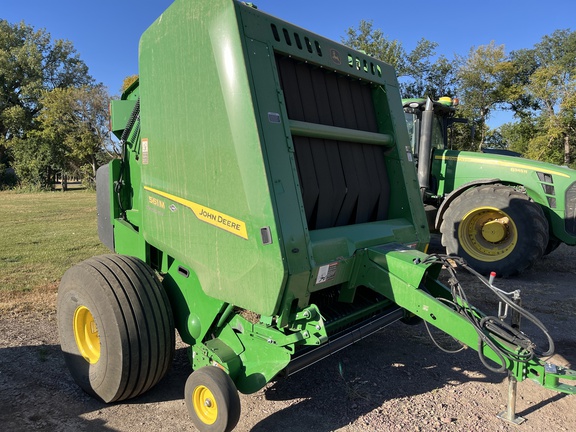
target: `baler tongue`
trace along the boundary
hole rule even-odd
[[[521,307],[520,291],[506,292],[493,285],[493,276],[488,280],[469,267],[461,258],[436,255],[425,256],[421,252],[386,245],[360,251],[361,260],[358,283],[368,287],[390,299],[411,313],[448,334],[466,346],[478,351],[481,362],[489,369],[496,372],[507,372],[509,376],[509,389],[508,409],[498,415],[505,420],[520,424],[523,420],[515,415],[516,382],[531,379],[547,389],[569,394],[576,394],[576,385],[569,384],[565,381],[576,381],[576,371],[541,360],[541,358],[553,356],[554,344],[545,326],[535,317]],[[487,316],[470,304],[456,274],[457,267],[467,270],[481,280],[489,291],[500,300],[497,316]],[[541,350],[520,330],[521,318],[531,321],[547,337],[548,345],[547,350]],[[441,268],[449,272],[449,289],[436,280]]]

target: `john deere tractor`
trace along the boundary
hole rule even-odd
[[[432,231],[440,231],[447,253],[461,256],[480,273],[488,274],[493,271],[502,277],[517,274],[563,243],[576,246],[576,170],[518,157],[511,152],[494,151],[485,153],[451,150],[448,144],[448,132],[453,123],[465,121],[455,116],[456,107],[448,97],[436,101],[429,99],[404,99],[403,104],[413,152],[416,159],[419,183]]]
[[[560,380],[576,378],[575,372],[539,360],[552,352],[551,340],[540,350],[504,318],[488,317],[468,303],[454,272],[449,288],[437,281],[443,266],[451,272],[458,259],[424,254],[429,235],[409,143],[395,72],[391,66],[255,9],[251,4],[230,0],[176,0],[142,35],[139,51],[139,79],[111,107],[111,125],[122,146],[122,156],[99,169],[97,179],[98,236],[112,253],[87,259],[65,272],[58,292],[58,322],[61,345],[69,370],[80,387],[102,401],[113,402],[136,397],[156,385],[168,371],[174,352],[175,328],[188,347],[191,370],[183,395],[194,424],[202,431],[230,431],[240,419],[239,391],[248,395],[263,388],[269,381],[301,370],[396,321],[425,320],[478,351],[483,363],[518,380],[530,378],[549,388],[572,394],[576,389]],[[485,283],[516,311],[522,311],[515,299]]]

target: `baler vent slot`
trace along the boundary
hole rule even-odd
[[[310,64],[301,62],[278,54],[276,58],[281,85],[286,103],[287,113],[291,123],[295,155],[306,217],[309,230],[328,228],[384,220],[388,218],[390,187],[384,153],[393,142],[392,137],[378,132],[378,127],[372,95],[374,90],[371,85]],[[344,131],[340,136],[333,132]]]
[[[304,44],[302,44],[302,40],[301,36],[298,32],[294,31],[293,36],[295,42],[298,49],[303,50],[304,46],[308,52],[312,54],[315,50],[317,55],[320,57],[323,55],[320,43],[316,40],[312,41],[309,37],[305,36],[304,38]],[[280,42],[284,41],[288,46],[292,46],[292,38],[290,32],[287,28],[282,28],[282,37],[279,31],[277,26],[272,22],[271,28],[274,39],[276,42]]]
[[[375,76],[382,77],[382,71],[380,66],[375,64],[371,61],[369,62],[368,60],[360,58],[358,55],[354,56],[348,53],[348,65],[357,71],[363,71],[370,74]]]

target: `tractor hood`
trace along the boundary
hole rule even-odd
[[[446,150],[434,153],[434,163],[439,164],[449,169],[458,170],[458,166],[465,167],[472,170],[467,173],[460,173],[464,177],[476,177],[481,172],[491,172],[495,171],[498,175],[494,176],[504,180],[510,173],[515,176],[519,174],[524,175],[536,173],[541,173],[560,178],[576,180],[576,171],[567,167],[518,157],[499,154],[462,151]],[[550,178],[546,178],[550,184]]]

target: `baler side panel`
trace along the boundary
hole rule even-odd
[[[380,220],[405,217],[409,220],[418,219],[419,212],[410,213],[411,190],[407,191],[403,181],[412,179],[414,167],[402,143],[409,143],[394,71],[390,66],[329,40],[250,8],[239,6],[247,41],[257,40],[267,46],[267,57],[274,55],[283,115],[281,120],[287,123],[296,121],[314,125],[328,125],[353,131],[386,134],[394,142],[383,146],[358,146],[358,142],[351,143],[344,139],[320,139],[303,136],[297,133],[291,134],[297,161],[299,187],[302,191],[308,229],[312,230],[335,226],[363,223],[369,220]],[[395,199],[386,199],[391,182],[398,188],[389,192]],[[360,206],[360,219],[350,215]],[[342,203],[346,211],[335,221]],[[391,180],[390,169],[400,177]],[[338,146],[343,145],[349,147],[341,152]],[[387,167],[378,166],[383,159]],[[347,189],[351,191],[349,197],[344,197]],[[304,179],[310,179],[309,184],[303,185]],[[388,205],[392,201],[395,207],[391,210]],[[358,166],[359,162],[363,172],[358,173]]]
[[[263,158],[247,75],[246,64],[233,2],[221,0],[216,2],[176,2],[143,34],[140,45],[140,71],[142,138],[147,144],[148,152],[143,154],[142,181],[144,200],[142,234],[148,243],[174,257],[196,273],[205,294],[265,315],[275,314],[282,293],[286,276]],[[265,245],[260,230],[269,231],[271,243]]]

